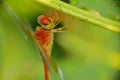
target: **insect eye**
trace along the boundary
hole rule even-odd
[[[47,15],[42,15],[38,17],[38,23],[42,25],[47,25],[52,21],[50,19],[51,17]]]

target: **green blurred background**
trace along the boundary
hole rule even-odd
[[[52,53],[52,57],[56,63],[60,66],[63,71],[65,76],[65,80],[120,80],[120,40],[120,35],[116,33],[100,28],[95,25],[82,21],[75,19],[74,19],[71,25],[72,31],[63,33],[56,33],[55,35],[53,48]],[[31,40],[25,38],[27,35],[20,29],[20,25],[9,16],[10,13],[7,13],[4,9],[4,8],[0,6],[0,76],[1,80],[44,80],[44,71],[42,61],[38,51],[37,50],[35,46]],[[37,18],[39,15],[47,13],[50,9],[50,8],[38,3],[34,0],[6,0],[7,3],[12,7],[15,12],[21,19],[24,23],[30,25],[33,31],[34,31],[36,26],[40,26],[37,22]],[[119,19],[116,19],[116,16],[120,15],[120,3],[116,0],[69,0],[71,1],[65,0],[70,4],[79,8],[86,7],[97,10],[101,15],[107,18],[114,20],[119,21]],[[67,24],[72,17],[64,14],[64,18],[63,23]]]

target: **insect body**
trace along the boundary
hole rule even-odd
[[[41,45],[45,53],[49,56],[50,56],[52,48],[53,40],[53,32],[58,32],[62,31],[62,30],[64,27],[56,29],[53,28],[62,21],[60,20],[62,19],[58,19],[56,22],[55,19],[50,16],[46,15],[42,15],[38,17],[38,22],[41,26],[42,27],[37,27],[34,35],[36,40],[40,43],[38,44]],[[45,78],[45,80],[49,80],[49,74],[48,67],[45,63],[44,61]]]

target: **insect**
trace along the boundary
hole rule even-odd
[[[56,26],[62,21],[61,16],[61,14],[59,14],[59,17],[56,21],[56,16],[51,17],[50,15],[40,15],[37,20],[38,22],[41,26],[42,27],[37,27],[34,35],[36,40],[38,41],[39,45],[41,45],[46,54],[49,56],[51,55],[51,53],[53,42],[54,32],[62,32],[66,31],[64,29],[67,27],[63,27],[55,29]],[[49,80],[49,71],[47,66],[44,62],[45,79],[45,80]]]

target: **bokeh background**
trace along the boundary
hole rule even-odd
[[[54,37],[54,43],[52,53],[52,57],[55,62],[61,67],[65,76],[65,80],[120,80],[120,34],[109,31],[92,24],[85,22],[87,21],[82,21],[75,18],[72,22],[71,25],[72,30],[69,32],[60,33],[56,33]],[[9,16],[10,13],[5,10],[1,5],[2,4],[0,1],[0,80],[44,80],[44,71],[42,62],[41,57],[35,46],[31,40],[25,38],[28,35],[24,34],[24,33],[17,21],[13,21],[15,20]],[[47,13],[51,9],[39,3],[38,3],[34,0],[6,0],[7,3],[12,7],[15,12],[21,19],[25,24],[29,25],[33,32],[35,31],[35,27],[40,25],[37,22],[37,18],[39,15]],[[120,21],[120,5],[119,0],[65,0],[70,4],[79,8],[86,7],[93,9],[99,12],[101,16],[117,21]],[[67,24],[72,17],[64,14],[64,18],[63,23]]]

